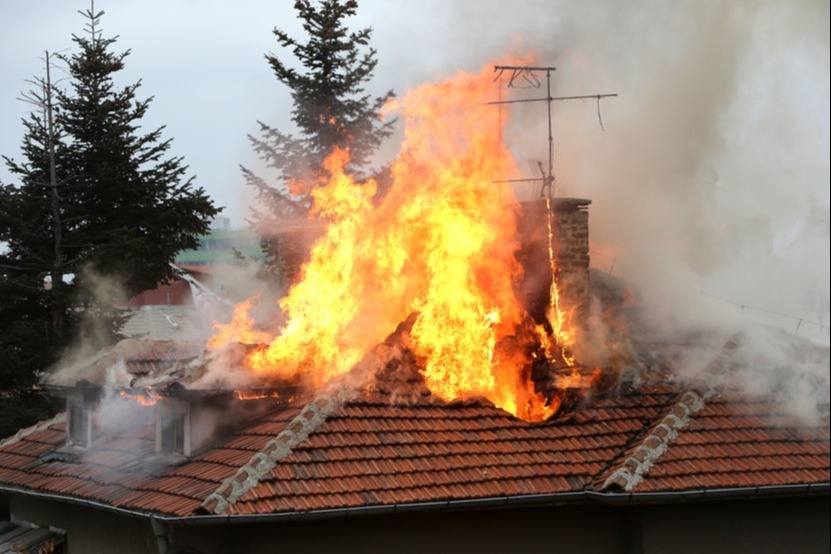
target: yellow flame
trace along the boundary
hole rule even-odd
[[[121,397],[132,400],[143,406],[152,406],[156,404],[160,397],[156,392],[150,389],[149,389],[137,394],[129,393],[123,389],[118,393]]]
[[[555,343],[558,348],[560,356],[569,367],[573,367],[575,363],[573,348],[576,341],[576,337],[571,322],[571,311],[565,312],[561,309],[559,288],[557,281],[557,270],[554,249],[553,213],[551,207],[551,199],[547,195],[546,202],[549,260],[552,279],[550,289],[550,301],[547,311],[547,317],[552,326],[552,331],[554,342],[546,341],[546,351],[550,358],[555,354],[549,350]]]
[[[248,314],[259,297],[255,296],[244,301],[235,306],[233,316],[228,324],[214,323],[215,335],[207,342],[207,347],[211,349],[220,347],[231,342],[238,342],[246,344],[256,344],[272,341],[273,333],[255,330],[254,319]]]
[[[523,373],[529,362],[522,351],[495,353],[499,344],[516,333],[526,315],[512,288],[522,271],[514,256],[516,248],[515,199],[509,186],[493,182],[519,175],[513,159],[498,139],[505,118],[483,104],[493,99],[492,67],[488,65],[478,74],[460,73],[452,79],[419,87],[387,105],[385,112],[401,115],[406,125],[401,152],[391,167],[392,185],[383,199],[375,200],[376,182],[357,183],[343,169],[349,161],[348,150],[336,149],[324,164],[328,178],[313,188],[314,214],[326,223],[326,232],[313,248],[300,280],[279,303],[287,322],[267,345],[250,353],[247,362],[254,371],[279,377],[303,376],[311,386],[319,386],[346,371],[413,313],[417,314],[411,330],[410,348],[423,363],[423,376],[432,393],[446,400],[472,395],[483,396],[509,412],[533,419],[544,418],[552,410]],[[250,304],[223,330],[231,330],[214,344],[243,336]]]

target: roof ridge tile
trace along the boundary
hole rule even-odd
[[[689,426],[692,415],[702,410],[707,400],[714,395],[719,375],[723,375],[732,363],[732,359],[739,345],[739,337],[735,335],[729,338],[715,357],[706,367],[704,373],[716,378],[707,386],[702,385],[681,394],[679,399],[639,442],[637,446],[629,450],[630,454],[624,460],[603,482],[599,489],[604,490],[614,487],[619,487],[629,493],[643,481],[643,477],[660,457],[667,451],[670,442],[676,438],[679,432]]]
[[[278,461],[290,455],[294,447],[301,443],[326,420],[326,418],[340,407],[347,397],[346,389],[340,389],[333,395],[320,395],[304,407],[297,416],[287,423],[284,429],[274,438],[268,441],[262,450],[252,455],[248,462],[237,470],[235,474],[228,478],[201,503],[200,509],[210,513],[219,514],[223,512],[249,490],[257,485],[264,476],[273,469]]]
[[[704,408],[705,393],[701,394],[688,390],[651,431],[631,450],[631,454],[603,482],[600,490],[605,490],[613,486],[618,486],[628,492],[638,486],[643,479],[643,475],[648,472],[658,458],[665,453],[670,442],[677,437],[679,431],[687,427],[690,421],[690,416]],[[678,411],[685,412],[680,417]]]

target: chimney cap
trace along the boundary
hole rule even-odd
[[[564,197],[556,197],[552,199],[552,205],[551,203],[552,210],[556,212],[561,211],[585,211],[591,203],[591,200],[582,198]]]

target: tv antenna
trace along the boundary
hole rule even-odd
[[[545,73],[546,96],[541,98],[534,98],[510,100],[502,100],[486,103],[486,105],[497,105],[536,102],[546,102],[547,106],[548,140],[548,166],[545,172],[541,162],[537,162],[541,173],[541,178],[514,179],[495,181],[501,183],[524,182],[542,182],[540,193],[541,198],[547,195],[550,200],[554,195],[553,152],[552,118],[551,107],[553,101],[581,100],[592,99],[596,100],[598,119],[601,129],[604,129],[600,112],[600,99],[612,97],[617,97],[618,93],[551,97],[551,74],[557,67],[495,65],[494,70],[497,74],[494,80],[500,79],[505,73],[509,74],[507,88],[541,88],[542,84],[539,75]]]

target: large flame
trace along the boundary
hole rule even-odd
[[[538,420],[552,413],[526,374],[529,360],[515,349],[497,347],[510,341],[527,319],[512,286],[522,273],[514,254],[517,248],[513,192],[508,185],[494,182],[518,176],[514,161],[499,139],[505,118],[484,104],[494,98],[494,85],[490,65],[479,74],[459,73],[454,78],[420,87],[388,105],[385,112],[400,115],[406,124],[401,153],[392,165],[392,186],[383,198],[375,201],[375,182],[356,183],[344,170],[349,152],[337,148],[324,164],[330,178],[313,188],[314,214],[327,223],[325,234],[312,248],[310,261],[303,269],[302,278],[280,302],[286,323],[268,343],[246,359],[252,370],[287,379],[301,375],[316,387],[345,372],[414,312],[410,346],[422,364],[424,380],[433,394],[448,400],[466,396],[486,396],[496,405],[522,418]],[[248,306],[238,309],[234,321],[221,328],[211,347],[233,340],[264,339],[252,333]]]

